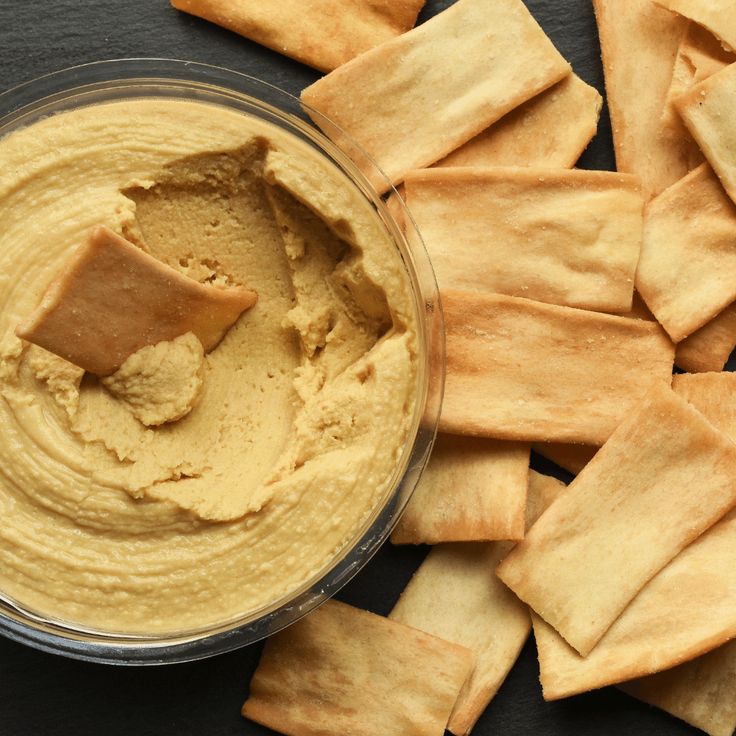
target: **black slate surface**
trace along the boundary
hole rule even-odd
[[[198,663],[150,668],[124,668],[83,663],[45,654],[0,638],[0,736],[188,736],[263,735],[273,733],[241,718],[239,712],[260,653],[260,644]],[[165,0],[0,0],[0,91],[60,68],[103,59],[130,57],[163,57],[193,60],[223,66],[261,78],[294,94],[319,77],[317,72],[222,29],[173,10]],[[556,703],[542,702],[534,644],[529,641],[503,688],[474,729],[476,736],[520,736],[530,734],[549,736],[683,736],[699,732],[611,688]],[[580,76],[603,92],[603,77],[591,0],[527,0],[527,5]],[[427,550],[387,546],[337,597],[380,614],[386,615]],[[604,108],[598,135],[580,161],[582,168],[612,169],[614,164],[608,115]],[[451,0],[429,0],[419,20],[424,20],[451,4]],[[549,471],[552,467],[537,458],[538,468]],[[437,64],[451,64],[453,60],[438,58]]]

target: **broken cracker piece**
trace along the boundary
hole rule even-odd
[[[200,284],[154,258],[104,226],[98,226],[91,231],[86,241],[78,248],[46,291],[39,306],[16,330],[17,336],[46,349],[93,374],[107,376],[116,371],[128,357],[143,347],[171,340],[190,331],[198,338],[206,352],[213,350],[241,314],[256,303],[256,292],[240,287],[221,288]]]
[[[736,444],[667,386],[656,385],[570,485],[566,493],[540,519],[497,569],[498,576],[523,600],[583,656],[588,654],[645,584],[685,548],[736,505]]]
[[[410,501],[391,537],[393,544],[436,544],[442,542],[508,540],[522,539],[524,534],[524,513],[527,497],[529,457],[529,446],[524,444],[449,435],[439,435],[428,464]]]
[[[674,342],[680,342],[705,325],[736,299],[736,207],[724,191],[710,166],[703,164],[680,181],[670,187],[649,203],[645,212],[643,241],[636,276],[636,287],[649,308]]]
[[[437,736],[443,732],[459,692],[473,666],[473,656],[468,649],[380,616],[331,600],[296,623],[269,638],[250,684],[250,693],[242,709],[243,716],[279,732],[289,734],[319,734],[323,736],[405,736],[410,732],[415,736]]]
[[[376,45],[408,31],[414,25],[425,0],[279,0],[273,3],[260,0],[171,0],[172,5],[177,9],[213,22],[274,50],[323,71],[330,71]]]
[[[440,289],[501,293],[561,305],[608,312],[626,312],[631,309],[635,274],[641,245],[644,203],[637,177],[610,172],[521,167],[485,168],[441,168],[411,171],[405,177],[406,203],[418,226],[434,267]]]
[[[657,323],[559,306],[508,296],[455,291],[442,293],[447,339],[447,376],[439,429],[444,432],[525,441],[603,444],[623,418],[637,405],[655,381],[669,387],[675,347]]]
[[[700,24],[732,49],[736,49],[736,4],[731,0],[653,0],[659,5],[665,8]]]
[[[541,166],[567,168],[573,167],[596,132],[602,104],[602,97],[595,88],[587,84],[572,72],[560,82],[508,113],[501,119],[438,162],[435,166]]]
[[[380,193],[387,189],[387,182],[366,163],[364,151],[381,167],[393,185],[401,181],[408,170],[429,166],[463,144],[516,107],[570,74],[570,68],[520,0],[460,0],[404,35],[376,47],[309,86],[300,95],[315,123],[363,167]],[[437,58],[453,59],[452,65],[436,64]],[[353,141],[363,150],[356,150]]]

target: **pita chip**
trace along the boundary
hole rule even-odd
[[[560,467],[574,474],[578,474],[592,458],[599,448],[591,445],[555,443],[535,443],[531,446],[533,450],[556,464]]]
[[[510,168],[437,168],[408,172],[404,183],[408,206],[424,239],[441,291],[450,289],[500,293],[556,304],[600,311],[625,312],[631,309],[635,274],[641,244],[643,200],[637,178],[612,172],[514,167]]]
[[[466,647],[475,654],[475,666],[456,703],[447,728],[457,736],[468,734],[503,682],[517,658],[532,627],[527,607],[493,575],[493,570],[510,548],[509,542],[446,544],[433,548],[408,585],[389,617]],[[555,479],[530,471],[528,525],[565,489],[565,485]]]
[[[582,655],[586,656],[649,580],[686,547],[736,505],[736,444],[669,388],[658,384],[613,434],[558,500],[540,519],[497,569],[497,576]]]
[[[529,467],[529,446],[524,444],[450,435],[439,435],[428,464],[410,501],[391,537],[393,544],[432,544],[455,541],[514,540],[523,538]]]
[[[440,425],[444,432],[522,441],[603,444],[623,418],[638,404],[653,383],[670,385],[674,347],[657,323],[546,304],[536,301],[500,295],[450,291],[442,293],[446,324],[447,346],[447,376]]]
[[[213,349],[243,312],[253,306],[257,299],[256,292],[240,287],[222,288],[201,284],[158,260],[107,228],[100,226],[93,229],[84,243],[77,248],[45,293],[39,306],[15,331],[18,336],[43,348],[94,374],[106,376],[116,371],[128,357],[143,347],[174,339],[189,332],[195,335],[206,352]]]
[[[736,305],[732,304],[689,337],[677,344],[675,360],[676,365],[689,372],[699,372],[722,371],[736,345]]]
[[[250,693],[241,711],[245,717],[281,733],[292,734],[319,734],[323,736],[375,736],[406,736],[408,726],[416,736],[435,736],[442,734],[458,694],[473,666],[473,656],[467,649],[383,617],[331,600],[298,622],[269,638],[250,684]]]
[[[736,60],[736,55],[724,49],[721,43],[708,31],[697,23],[691,22],[679,46],[671,82],[666,101],[663,119],[666,124],[678,129],[682,129],[683,124],[679,115],[674,106],[674,100],[686,92],[694,85],[714,74]]]
[[[731,512],[683,551],[643,588],[587,657],[581,657],[552,628],[537,616],[533,617],[540,667],[540,676],[545,700],[554,700],[673,668],[719,647],[736,636],[736,566],[732,563],[736,544],[736,512]]]
[[[736,49],[736,5],[730,0],[653,0],[659,5],[683,16],[701,25],[732,49]]]
[[[649,308],[674,342],[680,342],[708,323],[736,299],[736,206],[725,193],[713,171],[707,164],[703,164],[650,202],[645,212],[643,241],[636,277],[636,287]]]
[[[376,161],[393,184],[401,181],[408,170],[429,166],[463,144],[515,108],[570,74],[570,68],[520,0],[460,0],[413,30],[366,53],[304,89],[301,98],[314,122],[356,161],[362,165],[377,190],[386,191],[386,181],[373,172],[364,155],[350,140]],[[452,65],[436,64],[438,58],[453,59]]]
[[[677,51],[687,26],[687,20],[656,5],[650,0],[593,0],[601,44],[608,104],[610,110],[617,167],[619,171],[637,174],[641,178],[645,199],[651,198],[685,175],[693,165],[701,160],[697,148],[684,130],[674,131],[664,125],[662,118]]]
[[[279,0],[273,3],[260,0],[170,0],[173,7],[215,23],[296,60],[323,71],[330,71],[369,49],[401,34],[413,27],[425,0],[339,0]]]
[[[570,74],[558,83],[507,114],[501,119],[441,160],[436,166],[540,166],[552,168],[572,168],[596,133],[602,104],[602,97],[595,88],[587,84],[575,74]]]
[[[621,687],[625,692],[665,711],[702,730],[711,736],[732,736],[736,727],[736,639],[723,646],[696,659],[669,670],[626,683]]]
[[[715,171],[732,200],[736,201],[736,62],[696,85],[675,101],[675,105],[692,135],[700,146],[704,155]]]

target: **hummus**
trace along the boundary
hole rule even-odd
[[[239,113],[212,105],[172,100],[131,100],[78,109],[47,118],[0,140],[0,469],[0,594],[38,615],[108,632],[154,634],[200,630],[267,607],[312,580],[349,544],[385,498],[395,476],[412,425],[417,388],[417,344],[414,303],[404,266],[377,214],[334,167],[287,133]],[[243,285],[258,291],[258,304],[243,315],[214,350],[206,355],[193,334],[138,351],[114,374],[101,380],[14,335],[15,327],[36,307],[46,286],[92,226],[103,223],[169,265],[202,282]]]

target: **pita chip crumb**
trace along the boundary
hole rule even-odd
[[[317,734],[321,736],[405,736],[409,731],[417,736],[441,736],[458,695],[472,668],[473,656],[469,650],[395,621],[331,600],[293,625],[269,638],[250,684],[250,693],[242,708],[245,717],[276,731],[294,736]]]
[[[215,23],[296,60],[323,71],[330,71],[369,49],[401,34],[413,27],[425,0],[279,0],[275,2],[260,0],[170,0],[173,7]]]
[[[363,54],[305,89],[300,96],[314,122],[358,163],[363,163],[374,186],[382,192],[388,189],[385,180],[374,175],[363,154],[350,143],[345,133],[376,161],[394,185],[402,180],[407,171],[429,166],[463,144],[515,108],[570,74],[570,68],[520,0],[460,0],[418,27]],[[450,66],[436,63],[438,58],[453,59]]]
[[[405,179],[406,201],[420,231],[434,267],[440,289],[501,293],[555,304],[608,312],[625,312],[631,309],[635,274],[641,245],[644,205],[637,177],[609,172],[522,167],[484,168],[442,168],[409,171]]]
[[[91,231],[88,238],[72,255],[45,293],[39,306],[15,331],[18,336],[43,348],[94,374],[106,376],[116,371],[128,357],[143,347],[174,339],[189,332],[196,336],[206,352],[213,349],[243,312],[253,306],[257,299],[256,292],[240,287],[222,288],[201,284],[159,261],[106,227],[98,226]]]
[[[602,105],[602,97],[595,88],[587,84],[575,74],[570,74],[558,83],[507,114],[500,120],[442,159],[436,166],[539,166],[554,168],[572,168],[596,133]]]
[[[409,503],[391,537],[393,544],[436,544],[442,542],[469,541],[514,540],[523,538],[530,450],[526,444],[440,434],[432,452],[429,463]]]
[[[523,600],[583,656],[587,655],[650,579],[686,547],[736,505],[736,444],[669,388],[657,385],[612,435],[562,497],[540,519],[497,569],[498,576]]]

